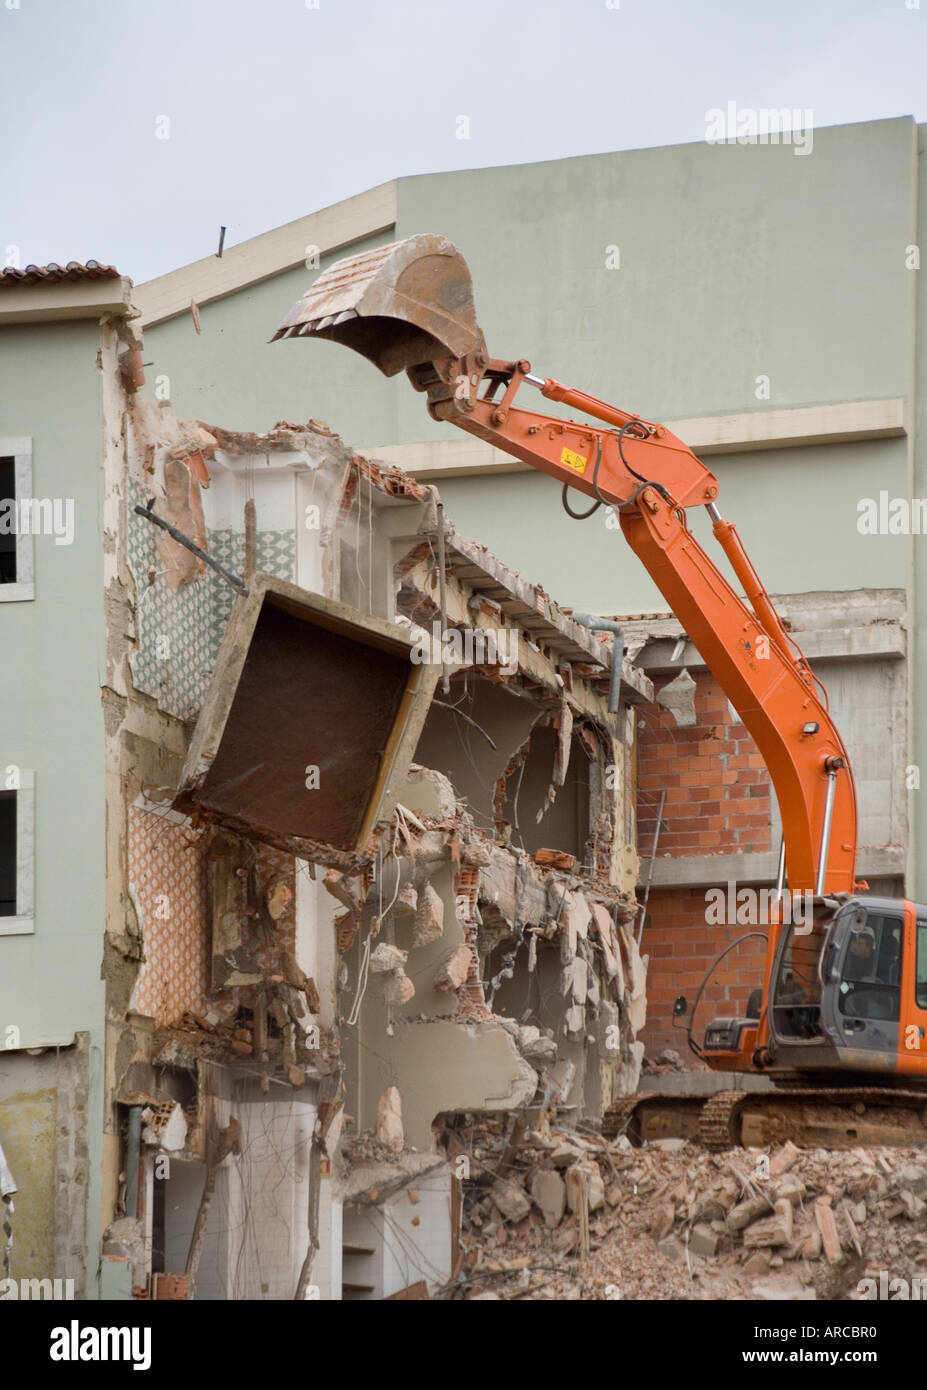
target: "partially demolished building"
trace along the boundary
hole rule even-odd
[[[638,950],[634,800],[635,704],[653,699],[649,680],[628,662],[611,682],[611,637],[591,633],[485,550],[454,533],[435,489],[353,453],[319,421],[253,436],[183,421],[131,391],[139,357],[129,341],[120,373],[128,388],[120,468],[108,491],[107,683],[108,879],[105,981],[107,997],[104,1294],[123,1296],[241,1298],[376,1298],[445,1285],[454,1273],[463,1168],[453,1131],[470,1114],[498,1110],[536,1116],[555,1102],[577,1118],[592,1117],[638,1084],[647,967]]]

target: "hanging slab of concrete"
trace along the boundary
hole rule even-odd
[[[271,576],[255,574],[248,597],[237,599],[197,723],[174,804],[180,811],[198,813],[303,858],[344,865],[365,853],[373,828],[392,813],[394,792],[404,781],[439,676],[438,666],[412,663],[412,644],[407,630]]]

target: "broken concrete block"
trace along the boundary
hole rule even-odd
[[[727,1217],[727,1224],[729,1229],[735,1232],[743,1229],[762,1216],[770,1211],[770,1204],[762,1198],[749,1198],[735,1206],[729,1213]]]
[[[856,1251],[857,1255],[862,1256],[863,1251],[858,1232],[852,1217],[849,1203],[844,1203],[842,1214],[847,1230],[851,1244]]]
[[[563,1031],[566,1036],[574,1040],[585,1034],[585,1004],[574,1004],[565,1011],[563,1018]]]
[[[381,942],[370,952],[369,963],[369,970],[375,974],[390,972],[400,969],[405,965],[408,959],[408,952],[386,942]]]
[[[804,1242],[801,1251],[802,1258],[809,1260],[816,1260],[820,1258],[822,1253],[822,1238],[819,1230],[813,1230]]]
[[[720,1242],[720,1236],[704,1223],[698,1223],[692,1229],[689,1234],[688,1246],[691,1253],[711,1258],[715,1256]]]
[[[675,1137],[652,1140],[652,1146],[666,1153],[675,1154],[683,1152],[686,1148],[688,1140],[682,1138]]]
[[[493,1202],[503,1219],[510,1222],[518,1222],[528,1215],[531,1209],[530,1201],[522,1189],[516,1183],[503,1179],[497,1179],[493,1185],[490,1194]]]
[[[619,997],[623,997],[625,984],[621,960],[614,934],[614,925],[606,907],[600,903],[592,903],[592,911],[603,953],[608,979],[616,981],[615,986]]]
[[[650,1228],[651,1234],[657,1242],[663,1240],[672,1230],[675,1220],[675,1208],[672,1203],[659,1204],[654,1210],[651,1217]],[[606,1195],[607,1201],[609,1194],[607,1190]]]
[[[384,975],[384,997],[388,1003],[398,1006],[406,1003],[415,995],[415,989],[412,980],[408,978],[403,969],[399,968]]]
[[[750,1256],[743,1266],[743,1270],[746,1275],[762,1275],[768,1273],[770,1266],[770,1256],[767,1250],[762,1249],[758,1249]]]
[[[414,886],[410,883],[403,886],[398,893],[391,909],[391,913],[397,917],[406,917],[415,913],[418,906],[418,895]]]
[[[145,1234],[142,1224],[135,1218],[125,1217],[116,1220],[104,1231],[103,1242],[103,1254],[108,1257],[126,1259],[139,1264],[146,1260],[146,1247]]]
[[[561,1059],[547,1072],[547,1080],[552,1092],[552,1097],[563,1103],[567,1103],[573,1087],[576,1076],[576,1065],[571,1059]]]
[[[673,1237],[668,1237],[658,1243],[658,1252],[665,1257],[678,1262],[684,1260],[685,1256],[684,1250],[680,1243]]]
[[[589,904],[583,895],[577,891],[566,894],[560,917],[560,922],[569,954],[576,954],[578,940],[587,938],[588,930],[592,915]]]
[[[179,1103],[175,1103],[171,1108],[162,1108],[155,1112],[149,1109],[144,1110],[142,1114],[145,1125],[142,1131],[142,1140],[145,1144],[161,1148],[170,1152],[177,1152],[183,1149],[186,1143],[188,1130],[187,1122]]]
[[[569,1253],[578,1243],[578,1229],[576,1221],[572,1218],[561,1224],[555,1232],[552,1238],[552,1248],[559,1253]]]
[[[831,1263],[838,1263],[842,1257],[842,1248],[829,1195],[818,1198],[814,1205],[815,1216],[820,1233],[825,1257]]]
[[[566,1204],[566,1185],[557,1170],[544,1169],[537,1172],[531,1180],[531,1196],[541,1211],[547,1226],[553,1228],[558,1226],[564,1215]]]
[[[593,1163],[587,1183],[587,1193],[590,1211],[596,1211],[605,1205],[605,1194],[604,1183],[599,1166]]]
[[[414,919],[412,939],[413,947],[421,947],[443,936],[444,910],[443,901],[431,884],[427,883],[418,894],[418,903]]]
[[[636,1041],[630,1044],[627,1060],[620,1063],[615,1069],[614,1076],[615,1090],[618,1095],[630,1095],[637,1089],[641,1074],[645,1048],[643,1042]]]
[[[456,813],[456,795],[449,779],[441,772],[412,763],[409,768],[406,786],[402,788],[399,799],[407,811],[410,807],[419,814],[441,820],[452,819]]]
[[[584,1004],[588,990],[588,970],[587,963],[581,956],[576,955],[566,964],[561,972],[561,994],[572,998],[573,1003],[577,1005]]]
[[[744,1232],[743,1239],[744,1246],[748,1248],[786,1246],[791,1243],[793,1226],[793,1209],[791,1203],[785,1199],[776,1201],[773,1215],[750,1224]]]
[[[679,674],[656,694],[656,702],[672,714],[678,727],[694,727],[696,723],[695,698],[696,683],[684,667]]]
[[[575,1163],[584,1159],[586,1150],[570,1140],[565,1138],[559,1138],[550,1152],[550,1159],[556,1168],[565,1169]]]
[[[774,1190],[775,1198],[789,1201],[792,1206],[798,1206],[805,1198],[807,1190],[805,1185],[800,1178],[794,1175],[789,1175],[776,1184]]]
[[[774,1180],[782,1176],[792,1167],[799,1157],[800,1151],[793,1142],[788,1139],[770,1160],[769,1173],[770,1178]]]
[[[574,1163],[567,1169],[565,1174],[567,1203],[571,1212],[577,1211],[580,1189],[584,1179],[588,1207],[589,1211],[594,1211],[605,1204],[604,1182],[597,1164],[586,1161],[581,1163]]]
[[[895,1175],[895,1182],[899,1188],[917,1195],[922,1194],[927,1188],[927,1169],[918,1164],[911,1164],[904,1167]]]
[[[729,1208],[722,1203],[713,1192],[708,1192],[702,1199],[697,1202],[695,1209],[695,1221],[709,1223],[720,1222],[724,1224]],[[723,1229],[727,1229],[725,1224]]]
[[[923,1200],[907,1190],[901,1190],[898,1195],[900,1200],[903,1205],[907,1218],[911,1220],[919,1218],[925,1212],[925,1204]]]
[[[519,1047],[526,1059],[536,1066],[555,1061],[557,1054],[557,1045],[554,1039],[543,1034],[534,1026],[519,1027],[517,1038]]]
[[[473,959],[473,953],[470,947],[465,944],[461,944],[443,962],[439,967],[434,978],[434,987],[441,992],[453,992],[460,988],[467,979]]]
[[[387,1088],[381,1096],[378,1105],[376,1136],[379,1143],[396,1154],[402,1151],[404,1143],[401,1100],[399,1092],[395,1085]]]

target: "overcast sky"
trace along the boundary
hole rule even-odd
[[[16,246],[20,263],[96,259],[114,263],[137,283],[214,252],[223,222],[228,246],[398,175],[528,161],[703,139],[709,107],[810,109],[815,127],[906,114],[927,121],[927,0],[860,0],[612,0],[435,0],[394,4],[387,0],[0,0],[0,130],[0,261]],[[458,139],[461,115],[469,119],[469,139]]]

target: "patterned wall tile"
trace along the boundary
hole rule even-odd
[[[208,1007],[208,992],[205,876],[203,861],[204,834],[136,806],[129,806],[129,879],[142,920],[145,959],[134,988],[132,1008],[154,1019],[159,1027],[178,1020],[185,1011],[204,1013]]]
[[[195,716],[202,702],[227,624],[235,596],[231,587],[211,570],[194,582],[173,591],[168,587],[156,546],[156,528],[133,513],[134,506],[146,500],[140,485],[132,478],[129,488],[129,562],[136,579],[138,647],[130,661],[135,688],[154,697],[164,711],[186,720]],[[293,530],[258,533],[258,568],[282,578],[294,581],[296,566],[296,538]],[[244,562],[244,534],[227,530],[209,531],[209,552],[232,573],[240,573]]]

